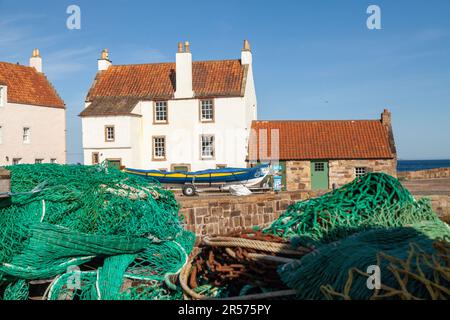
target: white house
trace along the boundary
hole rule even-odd
[[[65,117],[66,111],[64,103],[42,71],[42,59],[38,49],[35,49],[30,60],[30,66],[0,62],[0,166],[25,163],[66,163],[66,128]]]
[[[111,65],[106,48],[98,62],[98,72],[86,100],[85,109],[81,112],[83,136],[84,164],[94,164],[107,160],[114,165],[140,169],[181,170],[191,171],[222,167],[247,167],[246,161],[249,135],[252,122],[257,116],[257,105],[252,67],[252,55],[249,42],[245,40],[240,59],[211,61],[192,61],[189,43],[179,43],[175,63],[161,63],[130,65]]]

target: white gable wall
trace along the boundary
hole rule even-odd
[[[65,109],[10,103],[5,103],[0,109],[0,125],[2,128],[2,141],[0,144],[0,166],[8,165],[12,165],[14,158],[20,158],[22,164],[34,164],[36,159],[43,159],[43,163],[49,163],[51,159],[56,159],[58,163],[62,164],[66,162],[66,136]],[[30,143],[27,144],[23,142],[23,130],[24,126],[30,128]]]

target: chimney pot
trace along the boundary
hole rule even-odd
[[[244,40],[243,51],[251,51],[250,46],[250,44],[248,40]]]
[[[186,41],[185,44],[185,52],[190,52],[190,45],[188,41]]]
[[[178,44],[178,53],[183,53],[183,44],[184,43],[180,42]]]

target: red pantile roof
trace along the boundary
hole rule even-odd
[[[43,73],[37,72],[34,68],[5,62],[0,62],[0,82],[7,86],[8,93],[7,94],[8,102],[13,103],[41,106],[60,108],[65,108],[65,105],[62,99],[61,99],[52,85]]]
[[[130,97],[146,99],[171,99],[174,97],[175,85],[175,73],[176,67],[175,63],[154,63],[156,64],[124,65],[111,66],[107,70],[98,73],[93,85],[88,94],[87,101],[91,101],[97,98],[108,97]],[[243,96],[243,85],[246,71],[246,67],[240,64],[240,60],[221,60],[219,61],[201,61],[193,62],[193,89],[196,97],[208,97],[239,96]]]
[[[253,121],[252,126],[252,132],[249,143],[249,161],[272,159],[271,151],[272,145],[271,132],[278,132],[270,130],[278,130],[279,140],[279,160],[350,159],[388,159],[395,158],[395,147],[392,146],[388,129],[380,120],[361,120],[353,121]]]

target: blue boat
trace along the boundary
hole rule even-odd
[[[220,184],[224,186],[240,184],[249,187],[254,186],[261,182],[266,177],[269,172],[269,164],[265,164],[251,168],[232,168],[214,169],[192,172],[179,171],[171,172],[165,172],[157,170],[142,170],[127,168],[123,171],[127,173],[144,177],[156,180],[163,184],[177,184],[184,185],[207,184],[211,185],[216,184]]]

